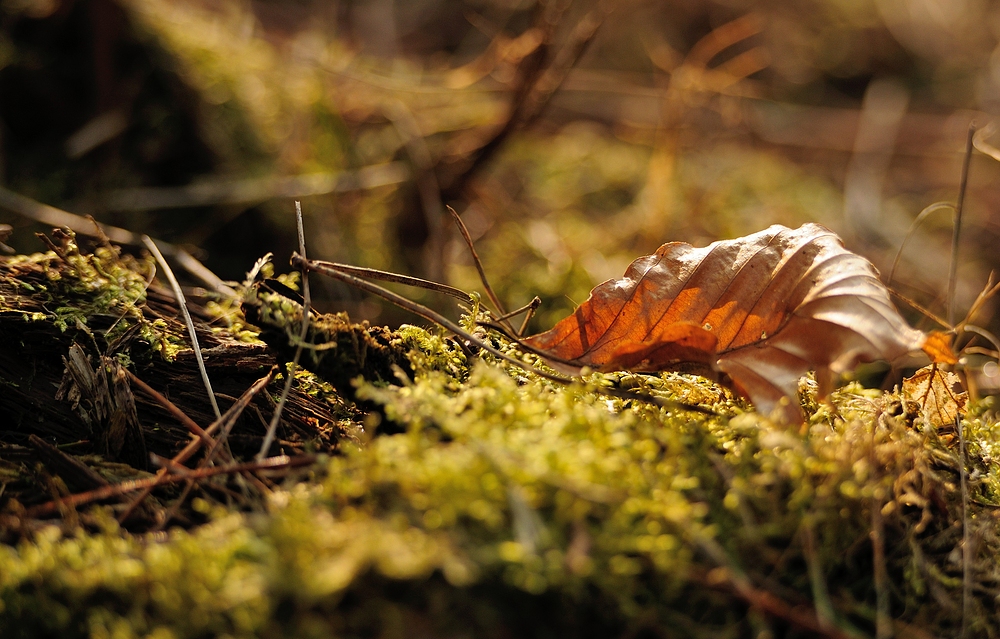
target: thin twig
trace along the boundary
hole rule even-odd
[[[26,517],[37,517],[55,512],[64,506],[70,508],[136,491],[150,491],[156,487],[194,479],[200,479],[223,474],[231,474],[305,466],[315,463],[317,456],[310,454],[295,457],[277,456],[258,461],[247,462],[196,469],[184,474],[165,476],[157,475],[147,479],[127,481],[83,493],[76,494],[30,508],[25,513]]]
[[[201,440],[204,445],[213,446],[215,442],[208,433],[172,402],[160,393],[151,387],[129,370],[125,369],[125,372],[130,382],[156,401],[162,407],[166,410],[186,428],[193,435]]]
[[[467,293],[454,287],[424,279],[379,270],[336,263],[331,263],[340,271],[362,277],[406,285],[424,289],[448,295],[470,305],[474,303],[473,298]]]
[[[474,345],[515,366],[549,380],[565,385],[572,385],[576,380],[537,368],[504,353],[485,341],[469,333],[449,319],[425,306],[401,296],[387,289],[349,274],[338,271],[330,263],[316,260],[307,260],[294,253],[290,261],[294,268],[305,268],[322,273],[355,287],[383,298],[399,307],[445,328]],[[712,415],[718,415],[713,411],[703,407],[676,401],[599,386],[594,386],[593,391],[621,399],[647,402],[663,408],[680,409]]]
[[[523,337],[528,327],[530,321],[533,317],[536,310],[538,309],[542,302],[538,296],[535,296],[527,306],[524,318],[517,334],[519,338]]]
[[[503,305],[489,283],[481,260],[479,257],[470,234],[464,222],[452,206],[448,206],[447,209],[451,215],[457,226],[470,251],[474,263],[486,292],[491,301],[494,305],[499,316],[497,321],[500,321],[511,330],[513,330],[506,318],[509,316],[506,312]]]
[[[258,461],[265,458],[273,442],[284,406],[291,389],[295,373],[297,371],[304,344],[308,336],[309,320],[311,309],[311,301],[309,283],[309,270],[302,267],[303,306],[302,323],[298,342],[296,346],[292,361],[286,372],[287,377],[278,402],[274,411],[260,450],[256,458]],[[300,254],[305,258],[305,240],[301,206],[300,201],[295,201],[297,230]]]
[[[221,414],[204,361],[194,324],[188,308],[184,294],[170,267],[154,241],[145,234],[142,238],[143,243],[154,256],[157,262],[163,269],[176,299],[188,330],[198,367],[216,419],[221,418]]]
[[[973,121],[969,126],[966,149],[964,157],[958,197],[955,208],[955,220],[953,231],[951,259],[949,271],[948,306],[948,323],[953,326],[955,322],[954,311],[956,286],[957,282],[957,267],[960,235],[964,202],[967,189],[969,172],[973,147],[973,143],[977,125]]]

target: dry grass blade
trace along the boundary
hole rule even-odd
[[[994,273],[991,273],[987,283],[982,291],[978,294],[976,299],[971,306],[966,316],[955,328],[956,331],[961,331],[965,325],[974,320],[986,302],[1000,291],[1000,283],[994,282]]]
[[[986,141],[996,132],[997,128],[995,122],[990,122],[988,125],[977,131],[973,138],[973,144],[975,149],[995,160],[1000,161],[1000,150]]]
[[[0,186],[0,207],[32,220],[60,228],[68,228],[79,234],[130,246],[144,246],[143,236],[121,228],[104,224],[95,225],[92,220],[36,201]],[[160,240],[156,241],[163,253],[177,260],[190,274],[198,279],[211,290],[229,298],[237,297],[236,292],[212,272],[184,250]]]
[[[940,210],[950,210],[954,212],[956,208],[954,204],[947,202],[936,202],[924,208],[912,222],[897,251],[888,275],[886,285],[891,286],[894,276],[896,270],[906,245],[914,233],[929,215]]]
[[[256,458],[258,461],[265,458],[273,442],[284,406],[287,400],[301,356],[304,344],[308,336],[309,320],[311,305],[311,300],[309,284],[309,271],[303,267],[302,272],[303,304],[302,323],[299,337],[291,364],[286,372],[287,378],[278,402],[273,414],[260,450]],[[305,240],[301,206],[300,201],[295,201],[297,230],[300,253],[305,256]]]
[[[992,333],[978,326],[970,324],[964,324],[962,330],[966,332],[970,332],[978,335],[986,339],[1000,352],[1000,340]]]
[[[214,413],[217,419],[221,417],[221,412],[218,405],[204,361],[193,320],[190,314],[184,294],[169,265],[166,261],[156,244],[150,237],[144,235],[141,240],[154,256],[157,262],[163,269],[174,294],[188,330],[196,360]]]
[[[955,295],[957,280],[957,269],[959,245],[965,196],[967,191],[968,179],[976,127],[974,122],[969,126],[965,153],[963,163],[958,197],[955,208],[955,219],[953,231],[951,259],[949,268],[948,307],[948,318],[949,324],[954,325],[955,321],[954,313]]]

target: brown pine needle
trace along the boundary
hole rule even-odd
[[[249,403],[251,399],[269,384],[277,373],[277,367],[272,367],[268,374],[255,382],[248,390],[243,393],[237,402],[227,410],[223,417],[212,423],[204,432],[210,437],[219,428],[226,427],[240,415]],[[201,447],[203,439],[196,437],[171,459],[172,463],[181,464],[189,458]],[[126,509],[119,517],[119,522],[124,522],[146,498],[158,484],[154,482],[140,494]],[[154,478],[164,478],[168,471],[162,467]]]
[[[30,508],[26,511],[25,516],[31,518],[53,513],[62,508],[72,508],[85,504],[140,490],[146,494],[156,487],[196,479],[203,479],[211,476],[300,467],[314,464],[317,458],[314,454],[293,457],[277,456],[263,460],[195,469],[187,473],[175,475],[158,474],[150,478],[126,481],[99,489],[77,494]]]
[[[468,230],[464,222],[454,208],[448,206],[447,208],[469,249],[475,266],[477,270],[487,295],[496,309],[499,316],[498,320],[500,321],[512,331],[513,329],[505,318],[509,316],[504,309],[503,305],[494,291],[488,280],[481,260],[475,248],[474,243]]]
[[[125,369],[125,372],[131,384],[135,385],[146,394],[153,399],[191,432],[194,436],[200,439],[204,445],[212,446],[216,443],[207,432],[203,429],[178,407],[172,402],[160,393],[151,387],[129,370]]]

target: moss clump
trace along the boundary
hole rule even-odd
[[[287,296],[295,291],[287,291],[287,285],[275,282],[264,282],[245,296],[243,307],[247,320],[261,328],[260,338],[273,348],[284,362],[292,360],[297,347],[301,346],[303,353],[299,363],[347,396],[354,398],[352,381],[358,377],[374,381],[389,382],[411,371],[403,338],[386,327],[370,326],[367,322],[352,323],[346,313],[314,314],[310,317],[307,336],[304,341],[300,339],[303,314],[303,304]]]
[[[685,375],[596,375],[567,388],[486,360],[471,364],[453,343],[416,327],[404,327],[392,337],[395,349],[409,348],[409,375],[360,385],[356,392],[406,431],[378,436],[371,419],[362,443],[344,448],[313,481],[288,486],[272,496],[267,514],[242,515],[213,510],[214,523],[189,532],[175,530],[160,537],[127,536],[110,526],[102,535],[61,537],[53,530],[0,552],[0,634],[14,637],[57,631],[70,636],[415,636],[538,636],[618,636],[649,631],[688,637],[802,636],[823,627],[874,637],[878,598],[888,602],[883,622],[900,634],[913,626],[942,637],[957,633],[962,620],[962,508],[958,453],[918,420],[891,416],[899,397],[849,385],[834,395],[832,406],[814,401],[811,383],[803,385],[808,432],[789,430],[755,414],[714,384]],[[969,451],[968,526],[977,546],[968,565],[973,586],[966,624],[976,636],[997,636],[995,560],[1000,547],[994,505],[997,472],[990,456],[1000,443],[995,418],[985,403],[966,422]],[[717,418],[602,396],[596,386],[635,387],[715,407]],[[883,569],[888,580],[877,587],[873,574]]]
[[[20,312],[26,321],[49,322],[63,333],[70,329],[90,326],[95,318],[108,318],[108,329],[105,338],[109,344],[132,329],[155,352],[170,360],[182,349],[182,343],[176,335],[170,335],[163,320],[146,320],[141,309],[146,301],[147,289],[155,271],[152,258],[138,259],[130,255],[123,255],[117,246],[99,245],[91,252],[81,251],[73,231],[54,229],[52,239],[44,238],[50,247],[48,252],[11,257],[4,261],[4,279],[0,286],[0,311]]]

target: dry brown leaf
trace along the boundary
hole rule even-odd
[[[798,380],[806,371],[815,370],[822,394],[829,392],[833,375],[850,370],[861,362],[898,359],[925,346],[927,335],[908,326],[892,304],[873,264],[846,249],[838,236],[822,226],[810,223],[794,230],[778,225],[739,239],[715,242],[702,249],[678,241],[662,245],[655,254],[636,259],[621,280],[610,280],[596,287],[584,303],[549,331],[527,338],[525,343],[561,368],[657,372],[695,364],[726,373],[765,415],[780,407],[782,419],[798,423],[802,418],[796,397]],[[941,362],[953,355],[935,338],[932,357]]]
[[[902,389],[905,397],[917,403],[920,407],[922,416],[932,425],[940,428],[954,425],[956,418],[964,414],[968,400],[968,395],[963,389],[961,380],[957,374],[944,370],[933,364],[922,368],[909,378],[904,379]]]

